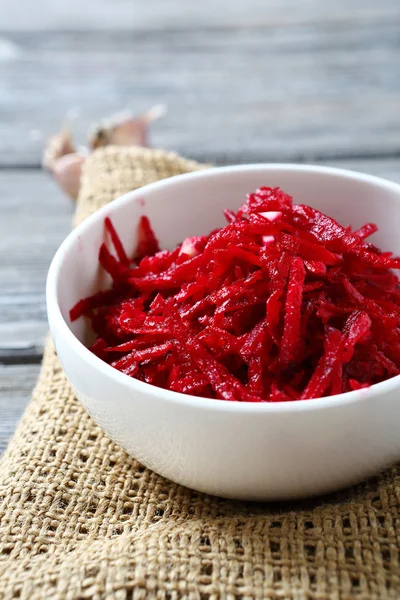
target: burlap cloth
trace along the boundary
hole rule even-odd
[[[176,600],[180,599],[207,600],[272,599],[295,600],[400,599],[400,468],[396,467],[376,478],[345,492],[326,498],[288,505],[267,505],[235,502],[202,495],[173,484],[145,468],[128,456],[98,428],[73,396],[50,342],[46,350],[41,374],[30,404],[0,465],[0,598],[58,599],[103,598]],[[108,148],[95,153],[87,164],[77,211],[77,221],[124,192],[152,181],[201,167],[175,155],[159,151]]]

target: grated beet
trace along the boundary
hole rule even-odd
[[[112,288],[79,301],[70,312],[71,321],[83,316],[88,318],[97,337],[91,349],[94,354],[127,375],[163,388],[192,395],[233,401],[270,402],[316,398],[364,388],[400,373],[400,289],[398,277],[390,270],[400,268],[400,259],[380,250],[364,240],[378,229],[375,224],[368,223],[356,231],[342,226],[330,217],[308,206],[292,204],[292,198],[277,188],[264,187],[251,194],[237,213],[225,209],[227,225],[205,236],[187,238],[175,249],[161,251],[147,216],[139,221],[138,243],[133,260],[129,259],[110,219],[105,218],[105,227],[114,248],[113,254],[103,242],[99,252],[99,262],[112,278]]]

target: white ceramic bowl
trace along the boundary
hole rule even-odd
[[[378,223],[380,231],[374,236],[377,244],[400,255],[400,186],[375,177],[331,168],[290,165],[253,165],[208,170],[165,180],[129,193],[99,211],[74,230],[60,247],[50,267],[47,285],[48,316],[53,337],[61,363],[79,399],[94,419],[112,439],[143,464],[171,480],[203,492],[239,499],[274,500],[308,496],[332,491],[357,482],[400,459],[400,376],[366,389],[323,399],[269,404],[237,403],[199,398],[162,390],[124,375],[98,359],[82,343],[88,336],[83,318],[71,324],[68,311],[80,298],[88,296],[107,282],[98,267],[98,250],[104,236],[104,217],[110,216],[128,252],[133,252],[135,241],[133,233],[141,213],[148,214],[163,248],[172,248],[185,237],[208,233],[211,229],[224,224],[222,208],[237,209],[249,192],[262,185],[279,186],[294,197],[295,202],[309,204],[354,227],[370,221]]]

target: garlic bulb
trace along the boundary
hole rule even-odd
[[[86,158],[92,150],[109,145],[132,146],[148,146],[148,128],[151,122],[161,117],[165,112],[165,106],[157,105],[140,117],[134,117],[131,113],[126,111],[112,116],[95,127],[89,139],[90,149],[85,147],[77,148],[73,141],[70,129],[71,114],[67,115],[66,124],[59,133],[49,138],[43,153],[42,166],[52,174],[62,189],[75,200],[79,194],[82,167]]]

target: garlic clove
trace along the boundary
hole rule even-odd
[[[63,128],[59,133],[49,138],[45,147],[42,160],[42,166],[52,172],[55,163],[58,159],[66,155],[76,152],[76,148],[73,142],[69,128]]]
[[[55,179],[63,190],[73,198],[76,200],[79,192],[82,166],[86,158],[83,154],[75,153],[71,153],[60,157],[53,163],[52,170]]]
[[[135,117],[128,111],[115,114],[111,118],[104,121],[94,128],[89,140],[91,148],[94,149],[110,145],[133,146],[148,146],[148,131],[150,123],[159,118],[166,113],[164,105],[156,105],[144,114],[139,117]]]
[[[77,152],[77,149],[72,139],[71,128],[72,124],[79,115],[80,111],[76,108],[75,108],[68,111],[64,119],[64,123],[62,129],[56,134],[52,136],[47,140],[42,159],[42,166],[47,170],[52,171],[55,162],[63,156]]]

